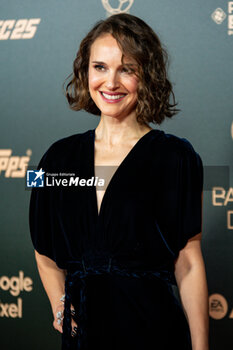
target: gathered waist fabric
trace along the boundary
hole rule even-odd
[[[87,292],[86,279],[88,276],[107,275],[117,275],[132,278],[137,278],[141,279],[145,278],[154,279],[158,278],[166,282],[171,294],[173,294],[171,285],[175,283],[173,274],[170,270],[162,268],[150,270],[145,269],[132,261],[128,261],[124,263],[120,263],[116,261],[111,257],[101,257],[101,259],[97,259],[94,264],[88,264],[88,261],[84,258],[78,261],[68,262],[67,273],[65,283],[65,299],[63,324],[62,343],[62,350],[88,350],[87,331],[87,307],[86,303],[87,297]],[[74,338],[70,335],[72,330],[71,323],[71,314],[70,310],[72,302],[72,292],[74,285],[79,292],[79,295],[75,295],[75,302],[77,306],[77,311],[75,308],[75,312],[77,316],[78,324],[78,329],[77,334]]]

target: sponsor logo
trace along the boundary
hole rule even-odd
[[[11,39],[9,40],[28,39],[32,39],[35,35],[38,26],[41,20],[40,18],[33,18],[29,19],[22,19],[14,20],[16,19],[8,20],[0,20],[0,40],[6,40]]]
[[[209,315],[214,319],[218,320],[222,319],[227,315],[228,309],[228,303],[226,299],[223,295],[216,293],[209,296]],[[233,310],[232,310],[229,315],[230,320],[232,317],[233,319]]]
[[[134,2],[134,0],[118,0],[118,7],[112,7],[110,4],[110,0],[102,0],[103,7],[105,8],[107,12],[107,16],[114,15],[112,14],[124,13],[129,12],[129,10],[133,4]]]
[[[214,21],[218,24],[221,24],[224,20],[226,18],[226,14],[225,13],[221,8],[217,8],[212,14],[211,16]]]
[[[11,304],[6,303],[2,303],[0,299],[0,317],[3,318],[3,317],[10,318],[22,318],[22,298],[17,298],[17,303],[9,303]]]
[[[233,202],[233,187],[230,186],[230,167],[214,167],[208,166],[210,167],[206,167],[205,177],[208,177],[209,181],[209,184],[212,188],[212,205],[217,207],[224,207],[231,206]],[[228,230],[233,230],[233,212],[232,208],[229,208],[226,213],[226,225]],[[230,135],[233,141],[233,121],[230,130]],[[208,168],[211,168],[211,177],[208,173]],[[215,184],[211,185],[212,179],[214,180]],[[216,185],[217,181],[219,185]]]
[[[215,9],[211,15],[212,20],[217,24],[219,25],[223,23],[226,18],[227,18],[228,35],[233,35],[233,1],[229,1],[228,3],[228,7],[226,11],[226,12],[221,8],[219,7]]]
[[[0,149],[0,176],[4,170],[5,174],[5,177],[10,178],[8,177],[14,178],[18,178],[25,177],[28,164],[30,160],[31,153],[32,153],[30,149],[25,153],[28,155],[22,157],[18,156],[12,156],[12,149]]]
[[[30,277],[26,277],[24,276],[24,272],[20,270],[18,276],[13,276],[9,278],[8,276],[0,276],[0,289],[2,289],[4,291],[9,291],[11,295],[16,296],[18,296],[22,291],[26,291],[28,292],[32,291],[32,287],[33,283],[32,279]]]
[[[30,293],[33,289],[33,282],[31,278],[30,277],[26,277],[24,276],[24,272],[20,270],[18,276],[14,276],[10,277],[6,276],[0,276],[0,289],[5,292],[9,292],[13,297],[18,297],[18,298],[17,299],[15,303],[10,303],[2,302],[0,299],[0,318],[22,318],[23,314],[23,302],[22,298],[19,297],[20,293],[25,291]]]
[[[212,190],[212,205],[214,206],[225,207],[229,205],[233,202],[233,188],[231,187],[228,189],[223,188],[225,187],[218,187],[214,186]],[[233,210],[228,210],[226,214],[227,214],[226,221],[227,219],[227,229],[232,230],[233,230]]]

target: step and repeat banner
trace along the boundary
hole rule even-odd
[[[202,249],[205,262],[209,290],[210,350],[229,350],[233,348],[233,190],[232,178],[233,154],[233,79],[233,1],[213,0],[180,1],[134,0],[125,1],[97,0],[41,0],[37,2],[26,0],[1,0],[0,9],[0,94],[1,108],[0,149],[1,228],[0,263],[0,346],[2,350],[34,349],[59,350],[62,336],[54,329],[51,308],[38,274],[29,229],[28,215],[30,192],[25,185],[26,169],[36,166],[44,153],[52,143],[61,138],[95,128],[100,118],[82,111],[74,112],[69,109],[62,88],[63,83],[72,70],[72,66],[80,41],[96,21],[116,13],[127,12],[140,17],[148,23],[158,35],[169,54],[169,75],[180,110],[178,115],[158,126],[151,126],[188,139],[202,158],[204,167],[204,188]]]

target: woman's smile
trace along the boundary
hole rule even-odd
[[[117,93],[111,93],[100,91],[100,93],[104,101],[106,101],[108,103],[117,103],[123,100],[126,95],[127,94]]]

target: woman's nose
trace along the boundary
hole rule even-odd
[[[119,83],[118,76],[117,72],[109,72],[109,75],[108,73],[105,85],[107,89],[112,90],[113,90],[119,87]]]

